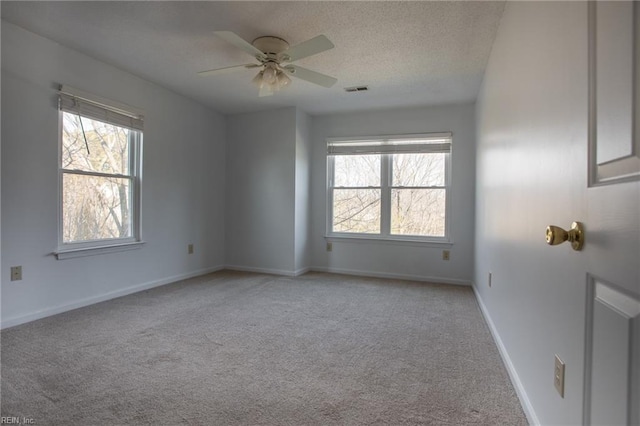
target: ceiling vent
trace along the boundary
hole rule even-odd
[[[352,87],[347,87],[343,89],[347,92],[356,92],[369,91],[368,86],[356,86]]]

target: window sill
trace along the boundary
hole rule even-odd
[[[327,242],[338,242],[366,244],[377,243],[392,245],[427,247],[450,248],[453,246],[453,242],[445,239],[437,240],[431,240],[411,238],[393,237],[368,236],[362,235],[352,236],[340,235],[324,235]]]
[[[142,247],[145,243],[144,241],[135,241],[137,242],[132,242],[108,245],[103,245],[95,247],[74,248],[72,249],[66,248],[57,250],[53,253],[58,260],[70,259],[75,258],[96,255],[105,254],[131,250],[138,249]]]

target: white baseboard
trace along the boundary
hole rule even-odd
[[[299,269],[294,272],[295,276],[299,276],[307,273],[311,271],[311,268],[309,267],[305,267],[300,269]]]
[[[310,267],[311,272],[312,271],[334,273],[359,276],[367,277],[382,278],[396,279],[425,282],[436,283],[451,284],[456,285],[471,286],[471,282],[466,280],[454,279],[449,278],[428,276],[404,274],[356,270],[339,268],[327,267]]]
[[[136,285],[102,294],[67,303],[27,314],[6,319],[0,323],[0,329],[4,329],[26,323],[57,314],[108,300],[160,286],[172,283],[178,281],[215,272],[225,268],[221,265],[198,270]]]
[[[302,274],[300,273],[308,272],[308,268],[304,268],[297,271],[276,269],[265,268],[244,266],[234,265],[225,265],[224,269],[235,271],[246,272],[260,273],[272,275],[289,276],[293,277]]]
[[[474,284],[472,287],[482,314],[489,328],[506,368],[512,383],[515,389],[522,406],[524,412],[530,425],[540,425],[538,418],[527,394],[516,370],[492,320],[490,315]]]

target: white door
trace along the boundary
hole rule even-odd
[[[587,191],[587,214],[585,220],[585,239],[584,254],[587,260],[587,299],[585,368],[584,423],[596,425],[640,425],[640,129],[640,3],[628,2],[590,2],[589,10],[590,64],[590,108],[589,187]]]

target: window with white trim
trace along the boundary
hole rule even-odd
[[[140,242],[140,189],[143,118],[139,113],[130,111],[124,106],[62,86],[59,96],[60,122],[59,149],[59,199],[60,207],[58,255],[67,251],[111,247]]]
[[[327,236],[351,237],[425,241],[449,241],[450,159],[452,133],[394,136],[352,139],[328,139],[328,169]]]

